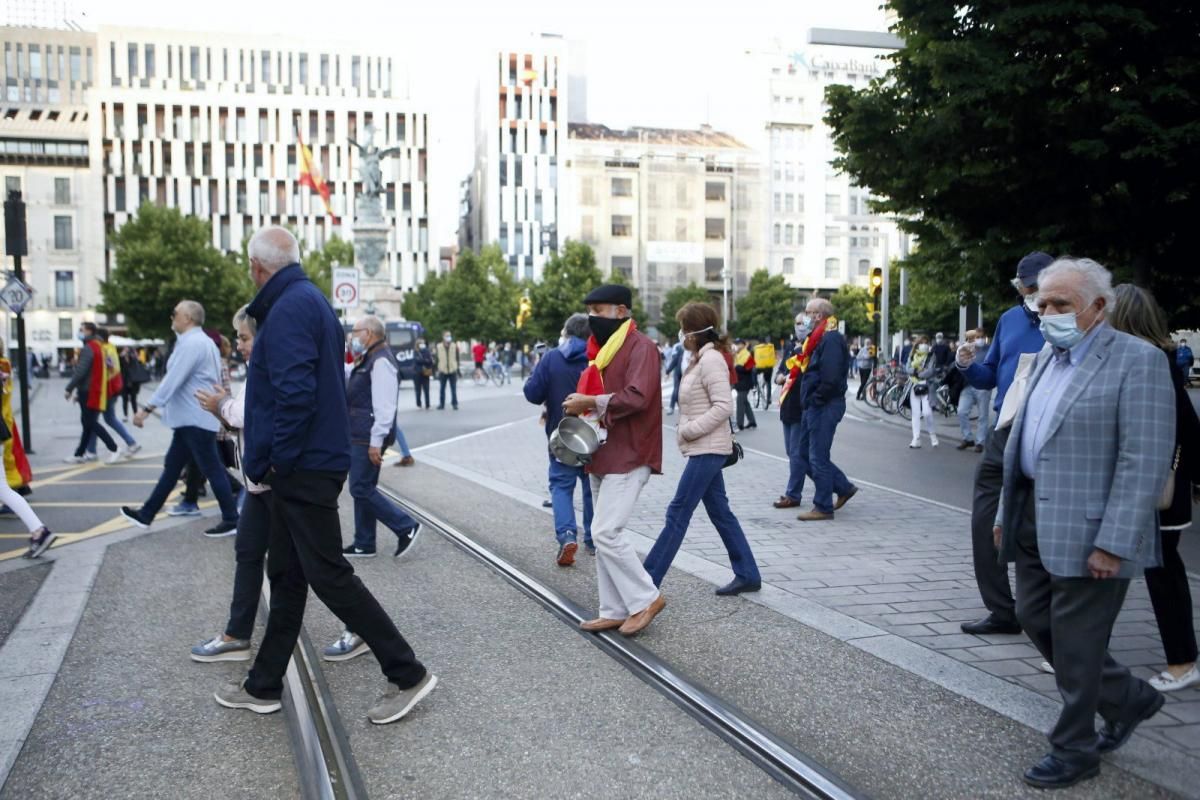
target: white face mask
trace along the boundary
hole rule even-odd
[[[704,328],[696,331],[695,331],[682,334],[683,337],[697,336],[707,332],[713,330],[713,326],[708,326]]]
[[[918,346],[918,352],[923,354],[928,353],[930,349],[930,345],[926,343],[922,343],[922,344]]]
[[[1037,304],[1038,297],[1037,292],[1024,297],[1023,301],[1026,308],[1030,311],[1036,313],[1039,311]]]

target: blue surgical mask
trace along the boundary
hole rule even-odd
[[[795,324],[794,329],[796,338],[801,341],[807,338],[812,329],[811,321],[806,318],[803,322]]]
[[[367,349],[365,344],[359,339],[357,337],[350,339],[350,347],[351,353],[357,357],[362,355]]]
[[[1056,347],[1064,349],[1070,349],[1080,342],[1087,332],[1078,328],[1076,312],[1041,316],[1040,331],[1047,342]]]

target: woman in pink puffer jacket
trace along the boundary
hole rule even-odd
[[[760,590],[761,579],[754,557],[739,522],[730,509],[721,471],[733,448],[731,384],[731,363],[728,340],[717,332],[718,312],[708,303],[688,302],[677,313],[685,348],[694,354],[680,383],[677,443],[687,462],[673,498],[667,509],[665,525],[644,563],[656,586],[660,585],[682,542],[694,510],[702,501],[726,548],[735,577],[731,583],[716,590],[717,595],[731,595]]]

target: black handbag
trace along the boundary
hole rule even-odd
[[[929,385],[926,383],[917,383],[913,385],[912,393],[917,396],[924,396],[929,394]]]
[[[744,457],[744,452],[742,447],[737,441],[734,435],[732,450],[727,457],[721,468],[724,469],[734,465]],[[734,433],[732,420],[730,420],[731,437]]]
[[[232,439],[224,439],[217,442],[223,466],[227,469],[237,471],[239,468],[239,462],[236,442]]]

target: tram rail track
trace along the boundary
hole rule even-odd
[[[379,490],[404,508],[424,525],[480,562],[584,636],[597,647],[674,703],[695,720],[713,732],[743,756],[799,796],[821,800],[862,800],[865,795],[849,786],[835,775],[740,708],[693,680],[637,642],[610,632],[596,634],[579,631],[578,624],[591,616],[588,610],[523,571],[428,509],[380,485]]]

